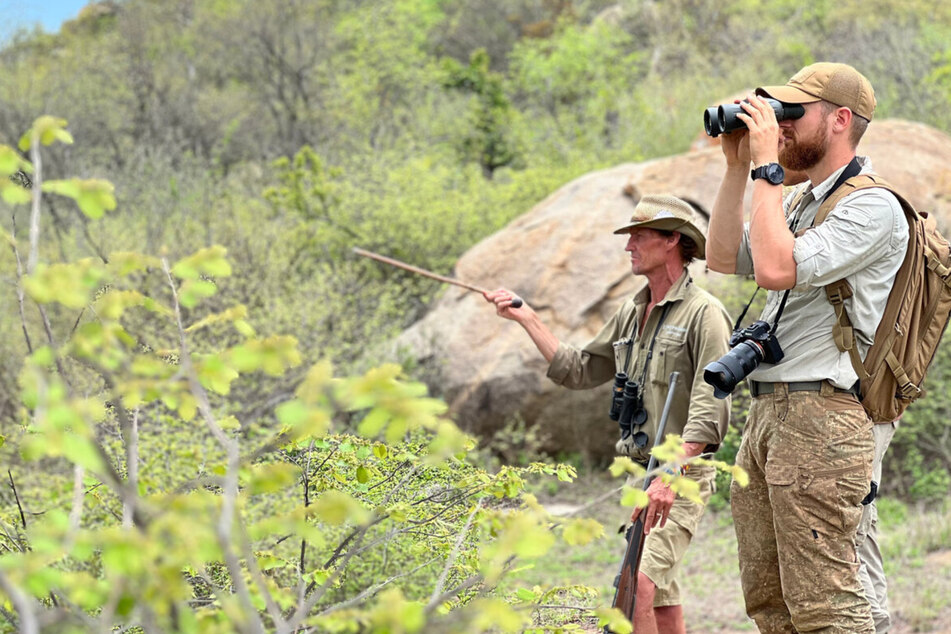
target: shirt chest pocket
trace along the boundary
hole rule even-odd
[[[689,365],[689,358],[686,345],[686,330],[671,328],[665,328],[663,332],[659,334],[656,340],[653,356],[648,369],[648,376],[653,383],[667,385],[671,372],[676,371],[684,372],[685,366]]]

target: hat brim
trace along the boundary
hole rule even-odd
[[[615,230],[613,234],[622,234],[629,233],[636,228],[649,228],[666,231],[675,231],[683,234],[694,240],[698,247],[698,253],[696,257],[699,259],[705,259],[705,236],[692,224],[677,217],[668,217],[670,218],[654,219],[630,223]]]
[[[768,86],[760,87],[755,90],[755,95],[769,97],[784,103],[800,104],[816,102],[821,100],[820,98],[794,87],[786,85],[780,86]]]

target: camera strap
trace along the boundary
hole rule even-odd
[[[639,385],[644,385],[644,380],[646,376],[646,371],[652,357],[655,342],[665,319],[673,302],[668,301],[665,305],[653,334],[646,358],[639,381]],[[625,360],[624,368],[625,374],[628,370],[634,343],[635,335],[637,328],[637,323],[635,319],[634,330],[628,342],[628,348]]]
[[[850,162],[839,176],[833,185],[823,198],[820,205],[848,179],[860,173],[861,167],[857,159],[854,155]],[[770,330],[771,333],[776,334],[778,323],[786,305],[791,289],[787,289],[784,294]],[[745,315],[752,303],[761,287],[757,286],[756,289],[734,325],[734,331],[738,329]],[[790,232],[797,223],[798,217],[801,213],[800,208],[788,224]],[[797,205],[801,202],[801,198],[797,201]],[[814,224],[815,218],[810,226],[811,228]]]

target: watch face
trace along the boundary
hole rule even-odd
[[[773,184],[778,185],[782,183],[784,179],[784,171],[781,165],[777,163],[773,163],[766,166],[766,177],[769,182]]]

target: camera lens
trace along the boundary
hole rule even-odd
[[[714,395],[718,398],[724,398],[733,392],[738,382],[742,380],[759,365],[763,358],[763,350],[759,343],[751,340],[746,340],[741,342],[718,360],[710,363],[704,369],[704,381],[714,387]]]

